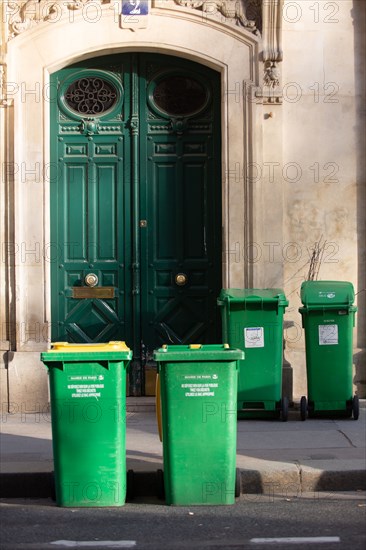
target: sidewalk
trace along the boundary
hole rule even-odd
[[[237,464],[241,471],[241,493],[256,494],[298,495],[304,492],[366,490],[366,402],[362,399],[359,419],[311,419],[301,422],[298,410],[289,411],[289,419],[286,423],[276,420],[242,420],[238,421]],[[51,496],[53,463],[50,414],[33,414],[2,414],[0,429],[0,497],[38,497]],[[157,431],[154,398],[127,398],[127,468],[135,471],[139,486],[138,494],[152,494],[153,479],[157,469],[163,469],[162,448]]]

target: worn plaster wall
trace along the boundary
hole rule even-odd
[[[282,136],[283,144],[283,156],[278,169],[282,171],[282,182],[285,196],[284,245],[276,250],[284,261],[284,286],[290,301],[287,317],[296,325],[287,331],[287,355],[294,369],[294,393],[299,396],[305,388],[304,340],[299,312],[300,300],[299,292],[302,281],[309,277],[310,257],[317,242],[323,247],[318,278],[324,280],[345,280],[354,283],[358,308],[357,327],[354,332],[355,354],[355,388],[361,396],[365,396],[366,367],[365,356],[365,281],[365,169],[364,160],[365,142],[364,135],[365,112],[362,106],[365,96],[365,65],[364,58],[365,30],[365,1],[342,0],[341,2],[286,2],[284,7],[283,34],[284,45],[283,82],[284,87]]]

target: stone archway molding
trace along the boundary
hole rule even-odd
[[[264,64],[264,84],[273,90],[279,86],[279,72],[277,64],[283,60],[282,43],[282,22],[283,0],[151,0],[151,8],[158,9],[199,10],[206,21],[217,21],[240,26],[262,38],[262,60]],[[97,11],[92,17],[97,20],[103,9],[111,9],[119,18],[120,2],[116,0],[8,0],[3,3],[4,16],[3,20],[6,24],[5,32],[7,39],[11,39],[43,22],[56,22],[64,17],[68,17],[70,21],[74,19],[75,13],[85,11],[86,15],[91,8]]]
[[[265,19],[270,23],[271,13],[284,0],[151,0],[151,8],[173,9],[175,4],[181,8],[200,10],[208,19],[222,16],[228,22],[239,25],[258,35],[262,32],[262,8]],[[5,10],[9,40],[40,23],[46,21],[57,21],[66,13],[84,10],[88,5],[101,6],[106,6],[111,9],[119,11],[119,3],[112,0],[7,0]]]

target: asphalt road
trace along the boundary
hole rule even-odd
[[[0,500],[0,550],[57,550],[71,548],[91,548],[103,550],[109,548],[134,548],[138,550],[180,550],[184,549],[211,550],[241,550],[245,548],[259,550],[271,548],[337,550],[364,550],[366,546],[366,494],[361,492],[341,494],[310,494],[296,498],[248,495],[243,497],[233,506],[219,507],[168,507],[157,502],[145,503],[129,503],[121,508],[57,508],[51,500]]]

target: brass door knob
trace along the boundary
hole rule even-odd
[[[98,283],[98,277],[97,275],[93,273],[90,273],[86,275],[84,281],[87,286],[91,287],[95,287]]]
[[[175,277],[175,283],[179,286],[184,286],[187,282],[187,275],[183,273],[178,273]]]

